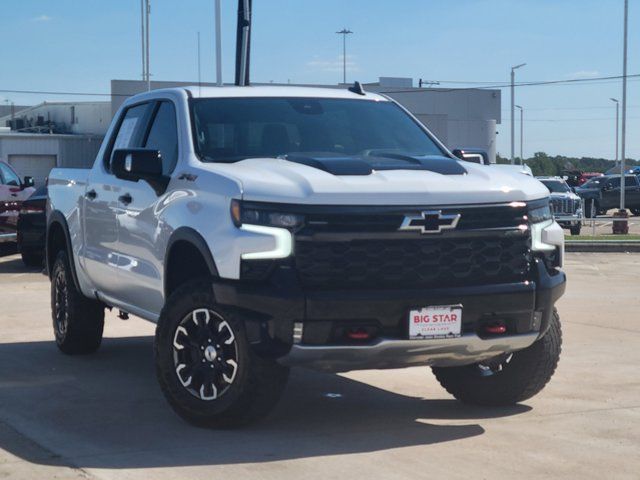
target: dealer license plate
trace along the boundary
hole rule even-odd
[[[430,306],[410,311],[409,318],[409,333],[410,339],[425,339],[448,338],[457,337],[461,336],[462,316],[462,305],[447,305],[443,306]]]

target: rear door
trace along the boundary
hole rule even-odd
[[[167,243],[158,239],[166,233],[158,220],[163,196],[159,196],[146,181],[135,182],[120,180],[119,186],[122,193],[122,199],[120,204],[118,249],[126,260],[119,269],[117,298],[150,312],[158,313],[163,306],[163,293],[162,276],[165,251],[161,248]],[[163,100],[155,103],[151,110],[150,120],[139,146],[160,151],[163,162],[163,174],[170,177],[178,160],[178,136],[176,108],[170,100]]]
[[[606,210],[619,206],[620,192],[620,177],[612,177],[607,180],[602,193],[602,198],[601,207]]]
[[[112,297],[119,291],[117,273],[119,266],[127,260],[118,253],[118,217],[121,213],[119,199],[122,194],[121,183],[110,170],[111,157],[112,151],[118,148],[134,147],[138,144],[151,104],[148,102],[127,108],[122,114],[101,163],[97,165],[90,171],[83,201],[84,239],[84,249],[82,257],[84,266],[96,289],[103,295]]]
[[[625,206],[631,208],[636,208],[640,207],[640,188],[638,184],[638,178],[635,176],[626,176],[625,179]]]

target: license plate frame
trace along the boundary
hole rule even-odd
[[[458,338],[462,336],[462,326],[463,304],[453,304],[451,305],[432,305],[413,308],[409,310],[408,317],[408,336],[410,340],[432,340],[452,338]]]

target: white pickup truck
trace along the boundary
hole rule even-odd
[[[552,376],[560,355],[561,331],[554,303],[564,293],[563,233],[550,214],[548,191],[540,182],[519,172],[459,160],[405,109],[385,96],[367,93],[356,87],[347,90],[282,87],[197,87],[158,90],[129,98],[116,115],[92,169],[55,169],[50,173],[46,250],[55,338],[60,350],[68,354],[93,353],[101,343],[105,307],[157,323],[155,349],[158,381],[172,408],[189,422],[209,426],[239,425],[263,416],[275,405],[284,387],[290,367],[299,365],[335,372],[358,369],[430,366],[443,387],[464,403],[508,406],[538,393]]]

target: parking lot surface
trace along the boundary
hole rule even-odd
[[[166,403],[155,380],[152,352],[154,326],[136,318],[124,322],[109,313],[102,348],[93,356],[71,357],[60,354],[52,341],[48,281],[37,269],[25,269],[17,255],[0,258],[0,478],[202,479],[223,478],[287,479],[546,478],[640,478],[640,334],[639,255],[573,253],[567,255],[568,288],[559,306],[564,332],[564,345],[558,372],[540,395],[514,408],[492,409],[463,406],[447,395],[426,368],[356,372],[337,376],[296,370],[277,409],[265,422],[239,430],[216,431],[193,428],[176,417]]]

